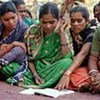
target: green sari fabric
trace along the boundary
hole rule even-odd
[[[91,51],[93,53],[100,53],[100,27],[98,27],[95,32],[93,38],[92,46]]]
[[[39,75],[45,82],[45,83],[38,85],[35,84],[34,78],[30,70],[27,70],[24,75],[24,85],[25,83],[24,87],[29,85],[38,86],[36,87],[41,88],[54,87],[57,83],[65,71],[69,68],[72,63],[71,57],[72,59],[72,53],[70,52],[64,56],[62,56],[61,51],[60,41],[60,37],[59,34],[58,34],[54,32],[48,35],[43,36],[42,32],[41,32],[40,28],[36,27],[31,27],[28,33],[25,37],[25,41],[28,47],[29,61],[33,61],[34,64],[37,71]],[[4,74],[6,71],[6,76],[8,73],[9,77],[18,67],[16,64],[16,67],[13,63],[12,67],[16,68],[14,69],[8,66],[4,67],[3,72]],[[7,82],[9,83],[11,82],[11,78],[8,78]],[[7,72],[8,68],[9,70],[7,74]]]

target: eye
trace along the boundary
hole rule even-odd
[[[42,24],[47,24],[47,22],[45,21],[41,21]]]
[[[82,22],[82,19],[77,19],[77,22],[80,23]]]
[[[4,19],[5,22],[9,21],[9,19]]]
[[[14,16],[10,18],[14,20],[16,17],[17,16]]]
[[[48,23],[53,24],[55,23],[55,21],[51,21]]]
[[[23,13],[27,11],[25,10],[22,10],[20,11],[17,12]]]
[[[71,19],[71,23],[75,23],[75,20],[73,19]]]
[[[71,23],[75,23],[76,22],[81,23],[82,21],[82,19],[71,19]]]

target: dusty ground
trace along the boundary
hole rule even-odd
[[[3,82],[0,82],[0,100],[23,100],[21,99],[26,100],[100,100],[100,94],[91,95],[90,93],[81,93],[75,92],[74,94],[70,94],[62,96],[59,97],[55,99],[53,98],[43,96],[37,95],[27,95],[19,94],[20,91],[24,89],[21,88],[16,86],[12,86],[7,84]]]

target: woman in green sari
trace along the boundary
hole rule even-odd
[[[63,31],[63,28],[60,28],[60,32],[59,33],[55,32],[55,29],[57,25],[59,18],[59,11],[56,4],[48,2],[49,3],[44,4],[40,9],[39,15],[40,23],[39,25],[30,27],[25,37],[25,41],[28,51],[29,69],[31,70],[27,70],[24,75],[23,78],[24,78],[23,82],[19,82],[19,86],[25,87],[27,88],[31,87],[36,88],[40,88],[55,87],[57,83],[65,71],[69,68],[72,63],[72,59],[71,61],[72,55],[68,48],[66,41],[65,35]],[[11,78],[10,78],[6,81],[10,83],[11,82]],[[66,77],[65,78],[66,80]]]

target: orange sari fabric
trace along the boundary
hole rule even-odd
[[[88,70],[87,67],[81,67],[77,69],[71,74],[70,78],[69,89],[75,90],[79,90],[77,89],[81,86],[80,85],[86,84],[90,84],[91,82],[90,78],[88,74]]]

